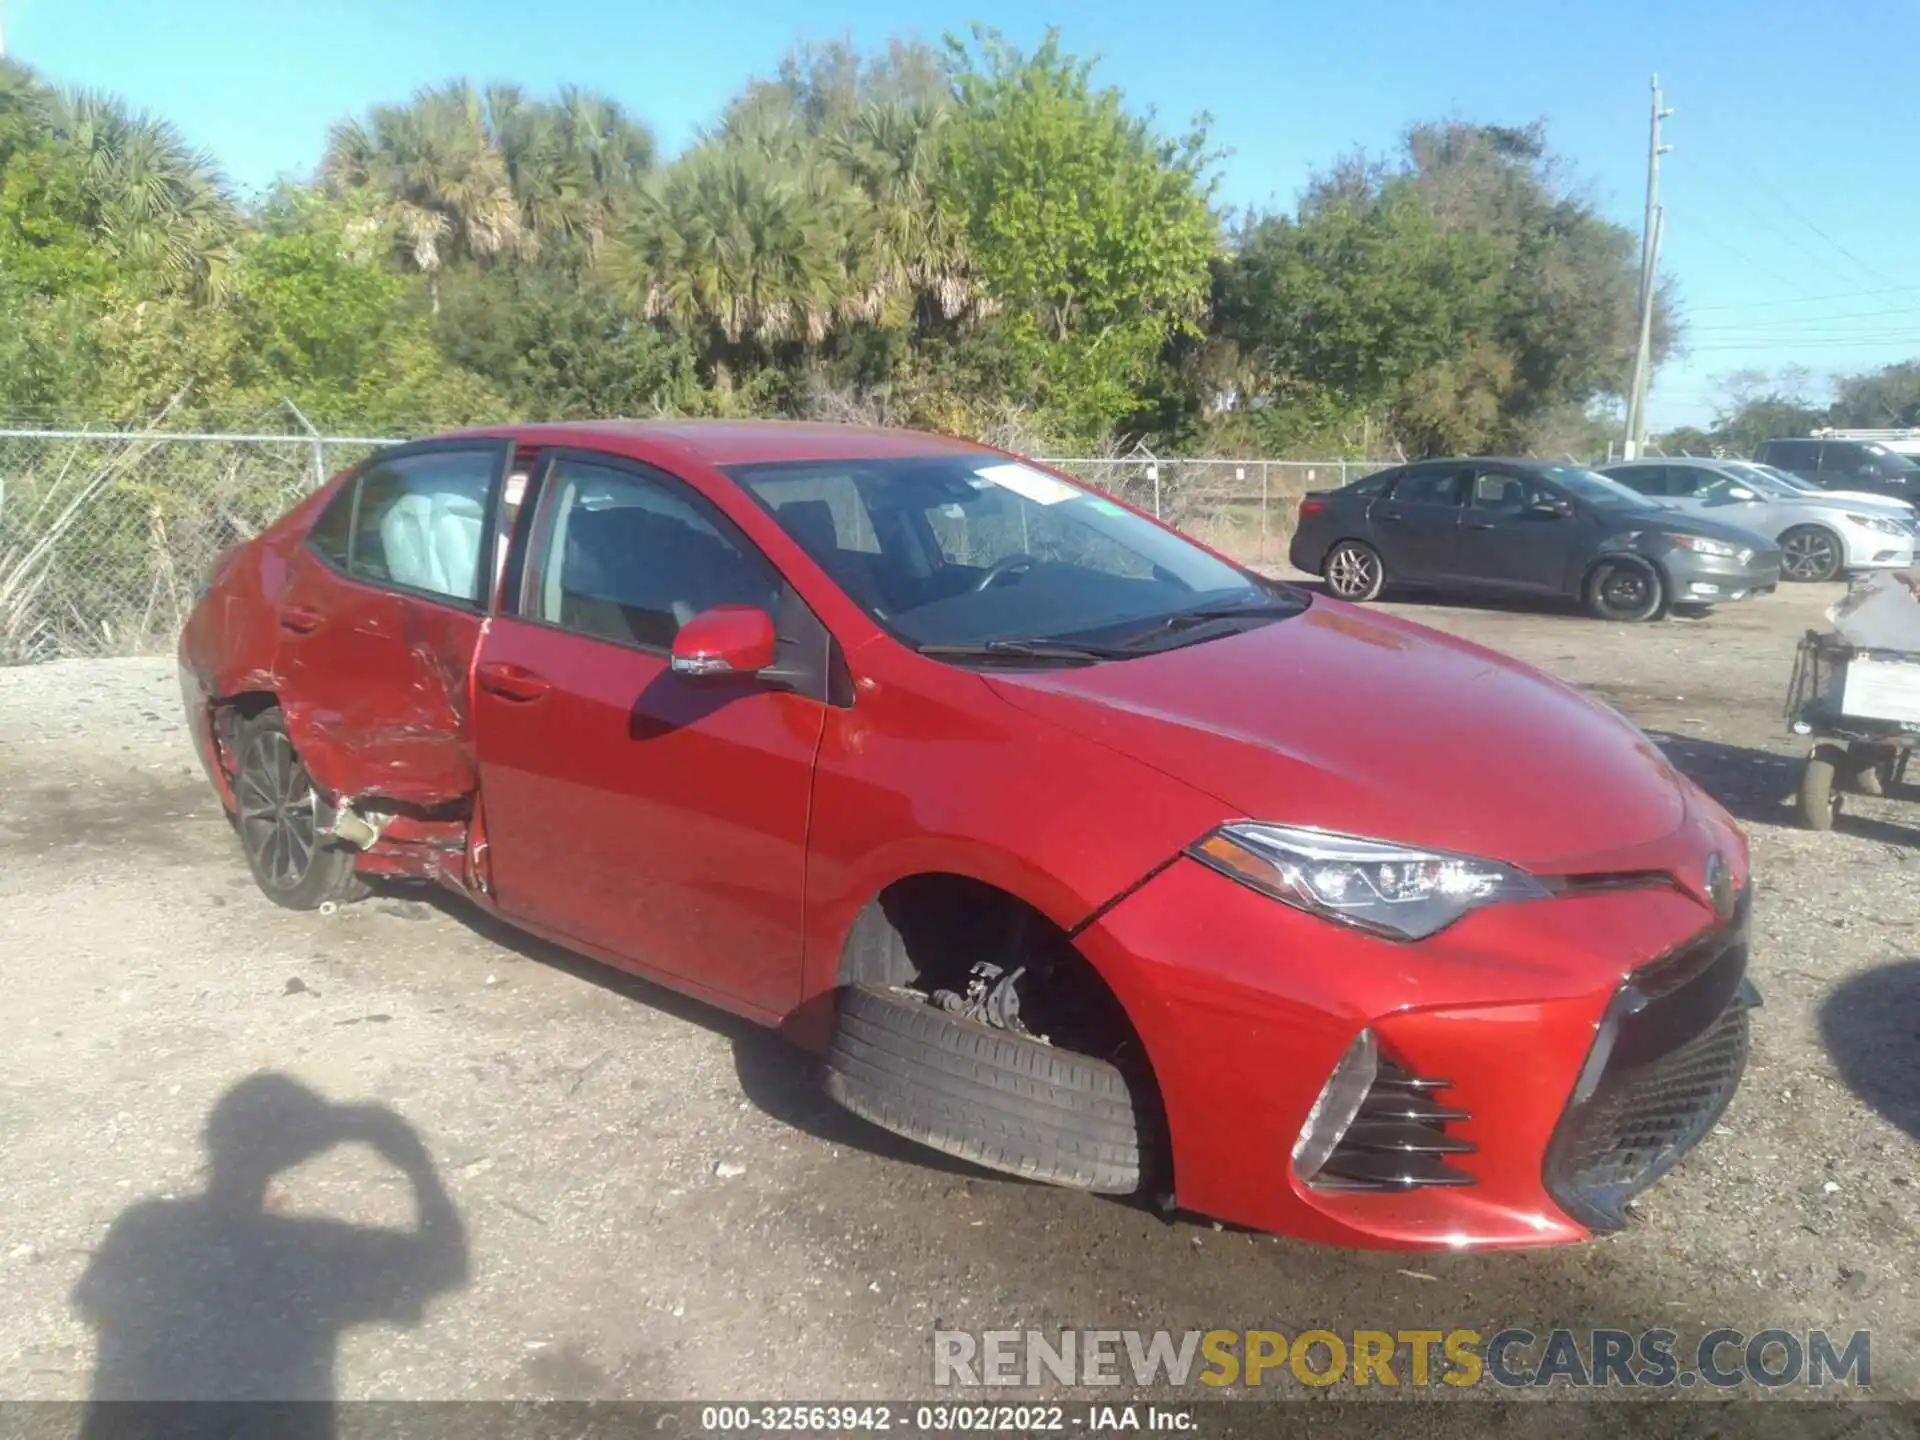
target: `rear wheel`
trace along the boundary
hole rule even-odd
[[[1587,608],[1598,619],[1623,622],[1642,622],[1659,618],[1666,610],[1667,596],[1662,576],[1648,563],[1636,557],[1615,557],[1600,562],[1590,571],[1584,590]]]
[[[268,709],[241,724],[237,734],[237,828],[255,880],[269,900],[292,909],[314,909],[326,903],[356,900],[368,893],[365,883],[354,871],[355,852],[325,834],[331,812],[292,745],[279,710]]]
[[[1797,799],[1800,818],[1808,828],[1817,831],[1831,830],[1841,810],[1841,791],[1834,781],[1847,760],[1845,747],[1834,744],[1817,745],[1806,762]]]
[[[1833,579],[1840,571],[1844,562],[1844,548],[1838,536],[1821,526],[1804,525],[1790,528],[1780,536],[1782,574],[1785,579],[1800,582],[1824,582]]]
[[[1345,540],[1336,544],[1329,552],[1324,562],[1322,574],[1329,591],[1338,598],[1355,603],[1370,601],[1378,597],[1384,588],[1385,574],[1382,558],[1374,548],[1358,540]]]

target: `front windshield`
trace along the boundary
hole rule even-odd
[[[1598,509],[1644,511],[1658,508],[1656,502],[1611,478],[1585,468],[1568,466],[1548,466],[1541,471],[1544,476],[1581,501]]]
[[[1798,476],[1770,465],[1752,462],[1750,468],[1769,477],[1792,492],[1804,494],[1815,494],[1822,493],[1821,487]]]
[[[732,466],[727,472],[868,612],[911,645],[976,646],[997,642],[1072,641],[1113,645],[1158,632],[1175,616],[1245,607],[1260,612],[1303,607],[1304,599],[1288,589],[1272,588],[1105,497],[1029,466],[986,454],[789,463]]]
[[[1764,495],[1779,497],[1802,493],[1801,487],[1795,483],[1788,483],[1788,478],[1759,465],[1735,461],[1723,461],[1723,471],[1732,477],[1733,483],[1744,485]]]

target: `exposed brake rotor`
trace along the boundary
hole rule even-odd
[[[1022,1020],[1018,984],[1028,972],[1024,965],[1009,969],[981,960],[973,964],[964,994],[947,988],[934,990],[930,996],[931,1003],[944,1012],[1045,1043],[1047,1038],[1028,1029]]]

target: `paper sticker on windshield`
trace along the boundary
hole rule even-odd
[[[1075,498],[1084,493],[1076,487],[1024,465],[1009,463],[981,467],[974,473],[1039,505],[1052,505]]]

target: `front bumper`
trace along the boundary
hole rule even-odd
[[[1844,567],[1848,570],[1860,570],[1886,568],[1909,568],[1914,564],[1916,555],[1916,538],[1913,534],[1897,535],[1867,529],[1849,524],[1841,528],[1845,551]]]
[[[1781,572],[1780,553],[1776,550],[1757,551],[1744,564],[1735,557],[1712,556],[1675,547],[1662,558],[1672,590],[1672,600],[1677,603],[1726,603],[1773,592],[1779,585]]]
[[[1516,1246],[1574,1242],[1619,1223],[1620,1207],[1708,1132],[1737,1085],[1746,1053],[1745,910],[1722,922],[1691,880],[1649,888],[1601,888],[1480,911],[1417,946],[1392,943],[1293,910],[1192,861],[1181,860],[1112,908],[1076,938],[1136,1021],[1165,1105],[1178,1202],[1212,1217],[1335,1244],[1395,1248]],[[1408,1170],[1427,1177],[1414,1189],[1298,1180],[1291,1148],[1326,1077],[1361,1028],[1371,1028],[1391,1071],[1388,1094],[1404,1096],[1407,1076],[1425,1080],[1447,1141]]]

